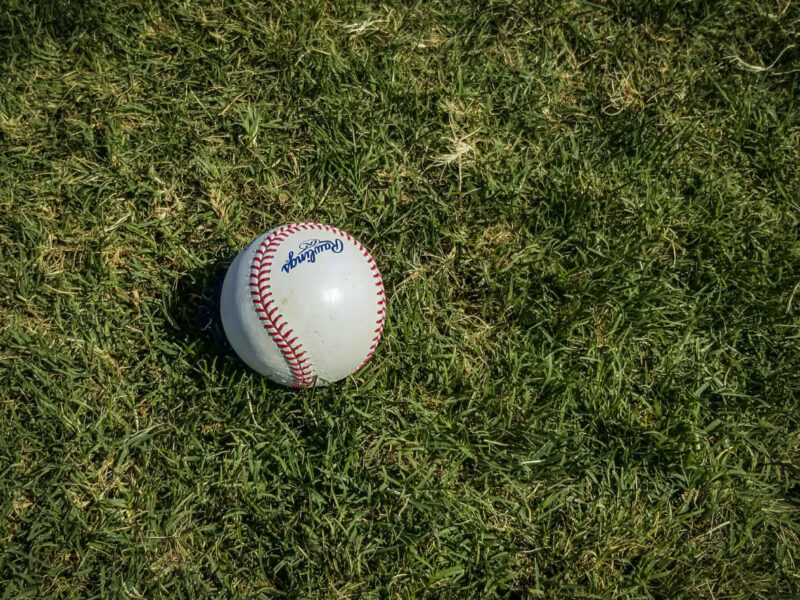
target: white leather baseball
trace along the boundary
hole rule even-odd
[[[371,357],[381,337],[386,315],[386,302],[383,282],[374,260],[361,243],[344,231],[322,224],[306,222],[283,225],[258,237],[235,258],[226,275],[221,296],[221,316],[226,335],[238,356],[254,370],[283,385],[300,388],[331,383],[359,370]]]

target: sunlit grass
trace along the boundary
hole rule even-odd
[[[431,2],[410,6],[309,2],[12,2],[0,14],[0,598],[787,598],[799,592],[800,406],[800,145],[798,7],[791,2]],[[391,304],[384,340],[369,367],[341,385],[299,393],[276,388],[232,357],[218,328],[215,303],[224,268],[247,242],[278,223],[322,221],[352,232],[370,248],[384,275]]]

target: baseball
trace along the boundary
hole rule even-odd
[[[380,340],[386,316],[386,299],[382,279],[377,266],[367,249],[347,232],[324,224],[305,222],[284,225],[260,235],[236,257],[226,274],[221,295],[221,314],[224,331],[237,355],[255,371],[282,385],[298,388],[329,384],[357,371],[368,362]]]

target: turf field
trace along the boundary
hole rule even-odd
[[[347,2],[4,0],[0,19],[0,598],[295,598],[299,599],[788,598],[800,593],[800,8],[789,0]],[[352,232],[371,249],[385,277],[390,304],[385,338],[368,368],[338,386],[297,393],[279,388],[250,372],[227,350],[215,310],[221,275],[234,255],[258,234],[283,222],[326,222]]]

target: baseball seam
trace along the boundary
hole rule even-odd
[[[277,345],[286,360],[292,375],[294,388],[306,388],[313,385],[314,380],[310,358],[298,338],[283,317],[272,294],[270,283],[274,258],[279,246],[292,234],[310,230],[324,231],[335,234],[350,241],[362,254],[370,267],[376,288],[377,309],[374,333],[365,358],[355,371],[359,370],[370,360],[379,343],[385,323],[386,315],[386,302],[383,282],[374,260],[365,247],[348,233],[334,227],[314,222],[303,222],[284,225],[274,231],[264,239],[255,253],[251,264],[249,280],[251,295],[258,318],[269,335]]]

